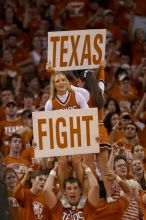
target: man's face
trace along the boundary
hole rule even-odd
[[[116,174],[122,178],[125,178],[127,174],[127,166],[126,162],[122,159],[120,159],[116,161],[115,164],[115,170]]]
[[[10,147],[10,151],[14,153],[20,153],[22,146],[22,140],[19,138],[13,138],[9,145]]]
[[[24,97],[24,105],[28,106],[32,106],[33,104],[33,98],[31,97]]]
[[[125,134],[126,138],[131,138],[129,139],[136,137],[136,132],[137,134],[136,129],[136,127],[134,125],[130,124],[128,124],[125,128]]]
[[[15,104],[11,103],[7,105],[5,111],[6,115],[12,116],[16,115],[17,111],[17,106]]]
[[[32,179],[32,185],[34,189],[35,187],[35,189],[40,191],[43,190],[45,182],[46,182],[46,176],[44,175],[39,175],[38,177],[37,175],[35,179]]]
[[[130,81],[128,80],[124,80],[120,82],[120,87],[121,91],[127,93],[125,92],[129,92],[130,86]]]
[[[67,182],[66,184],[65,191],[64,193],[67,199],[71,205],[76,205],[78,202],[80,198],[81,192],[81,190],[78,184],[79,183],[74,182],[74,183]]]

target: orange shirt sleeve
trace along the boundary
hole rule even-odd
[[[25,189],[22,187],[21,183],[19,183],[15,186],[13,194],[16,199],[17,199],[18,203],[21,207],[23,207],[25,199],[26,199],[25,193]]]

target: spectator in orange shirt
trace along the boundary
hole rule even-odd
[[[132,123],[127,123],[124,128],[124,134],[123,138],[119,139],[120,142],[122,142],[126,149],[130,151],[131,152],[133,146],[138,144],[140,143],[138,135],[138,129],[136,125],[134,124],[136,123],[130,122]]]
[[[2,89],[0,97],[1,97],[0,102],[0,121],[5,120],[6,119],[5,112],[5,107],[8,101],[13,98],[13,94],[12,90],[9,89],[9,88],[6,88]]]
[[[54,179],[55,181],[56,174],[58,167],[57,165],[53,170],[51,170],[48,178],[45,184],[44,189],[44,193],[46,201],[47,204],[51,212],[52,218],[52,220],[66,219],[68,218],[69,219],[71,215],[73,219],[78,218],[86,219],[87,220],[91,220],[95,219],[95,212],[97,208],[98,204],[99,197],[98,190],[99,192],[97,180],[96,179],[90,168],[88,167],[84,164],[82,164],[83,170],[85,173],[87,177],[86,177],[88,182],[87,195],[84,195],[82,190],[81,188],[81,184],[78,178],[72,177],[70,177],[64,180],[64,192],[61,199],[59,201],[53,191]]]
[[[2,29],[4,37],[9,31],[10,31],[12,26],[16,23],[16,24],[20,24],[16,16],[16,13],[14,7],[10,5],[7,5],[4,11],[4,16],[2,20],[0,22],[0,28]]]
[[[123,136],[124,138],[124,129],[126,125],[127,124],[133,122],[133,121],[132,117],[128,114],[130,113],[125,112],[121,113],[120,118],[120,119],[114,127],[113,127],[109,137],[110,138],[110,142],[113,143],[119,141],[119,138],[120,140]]]
[[[108,98],[106,101],[104,106],[105,110],[105,115],[108,113],[114,112],[115,114],[115,111],[118,115],[120,112],[120,110],[118,102],[113,98],[111,97],[112,98]]]
[[[65,0],[65,8],[63,16],[64,16],[64,21],[63,19],[65,30],[81,30],[85,28],[86,26],[86,21],[88,17],[89,1],[90,0],[77,0],[75,1],[71,0]]]
[[[133,147],[131,151],[133,159],[137,159],[141,161],[144,166],[145,171],[146,169],[146,161],[145,152],[145,148],[142,146],[144,145],[138,144],[134,146]]]
[[[120,77],[119,75],[119,91],[116,91],[118,92],[114,95],[113,96],[119,104],[123,101],[127,106],[127,108],[130,108],[130,104],[132,100],[136,97],[136,94],[132,91],[131,90],[131,83],[130,79],[128,75],[123,73]]]
[[[16,199],[13,195],[13,192],[14,188],[16,185],[18,181],[18,178],[16,172],[11,168],[7,168],[5,172],[4,179],[4,180],[6,184],[8,194],[8,198],[10,210],[12,218],[12,219],[17,220],[21,220],[20,217],[20,208]]]
[[[96,212],[96,216],[95,219],[100,220],[105,220],[122,219],[123,213],[125,212],[129,205],[130,197],[130,188],[126,182],[127,181],[120,180],[119,176],[117,176],[112,170],[107,170],[106,172],[109,177],[110,177],[111,183],[113,180],[118,181],[119,179],[119,183],[124,193],[115,201],[111,203],[107,203],[106,200],[106,193],[104,185],[102,181],[98,181],[99,187],[99,205]]]
[[[2,70],[4,73],[1,77],[1,86],[2,88],[7,87],[15,91],[15,95],[18,95],[20,91],[21,84],[22,78],[22,73],[20,68],[15,65],[13,61],[13,57],[11,51],[8,49],[4,49],[2,53],[2,62],[3,60],[2,66]]]
[[[130,115],[136,119],[136,118],[135,114],[138,107],[140,103],[140,99],[137,97],[138,98],[134,98],[131,102],[130,109]]]
[[[143,44],[146,39],[145,34],[145,32],[143,28],[137,28],[134,33],[134,38],[131,44],[131,58],[132,64],[137,65],[141,63],[141,59],[143,56]]]
[[[9,100],[6,105],[5,110],[5,116],[6,116],[5,120],[1,121],[0,122],[0,131],[1,145],[1,151],[5,156],[8,155],[9,151],[8,142],[8,138],[14,133],[16,133],[23,128],[24,124],[23,124],[22,120],[17,117],[17,104],[15,100]]]
[[[131,69],[129,74],[129,72],[130,71],[125,68],[125,64],[126,66],[128,65],[124,62],[128,62],[128,56],[123,54],[122,56],[121,54],[121,60],[120,64],[119,63],[115,71],[115,73],[112,69],[112,74],[111,79],[108,79],[107,84],[107,90],[106,88],[107,96],[108,98],[111,97],[116,99],[119,95],[120,97],[121,90],[126,89],[127,88],[130,93],[134,95],[134,99],[136,97],[137,93],[137,91],[133,84],[131,74]],[[123,89],[120,88],[120,82],[124,80],[124,79],[128,79],[126,80],[129,81],[128,89],[126,85]],[[119,65],[121,65],[121,67],[119,67]],[[124,93],[125,95],[125,92],[121,92]],[[118,100],[115,101],[119,101],[119,98]],[[122,68],[123,65],[124,68]]]
[[[100,3],[95,0],[91,0],[89,4],[89,9],[88,18],[86,22],[86,26],[87,30],[89,28],[95,29],[93,28],[100,28],[101,24],[102,26],[103,18],[103,13],[104,9],[100,6]]]
[[[12,218],[12,216],[10,214],[9,204],[8,200],[8,196],[5,182],[4,181],[4,174],[6,170],[6,167],[4,163],[3,162],[3,157],[1,153],[0,154],[0,190],[1,188],[0,193],[0,215],[1,219],[6,220],[4,219],[11,220]]]
[[[132,179],[127,179],[128,169],[128,164],[126,158],[122,155],[117,155],[112,159],[114,159],[114,163],[113,164],[115,173],[123,180],[126,180],[126,181],[129,185],[131,190],[131,198],[130,203],[128,208],[123,214],[122,220],[132,219],[137,220],[142,219],[142,215],[139,204],[139,191],[141,190],[141,186],[140,185],[136,180]],[[121,187],[118,182],[115,181],[112,186],[113,196],[114,199],[118,199],[120,197]]]
[[[120,118],[119,119],[119,114],[115,112],[109,112],[105,117],[103,123],[104,121],[104,125],[107,130],[109,136],[112,131],[114,126],[115,127],[119,122]]]
[[[34,76],[34,77],[29,80],[27,84],[27,88],[29,93],[32,93],[34,98],[33,101],[33,105],[36,107],[38,107],[40,102],[41,86],[41,85],[38,78]],[[24,96],[25,94],[27,92],[24,92]]]
[[[46,176],[43,171],[33,172],[31,168],[29,168],[21,180],[16,186],[14,189],[14,195],[18,202],[21,208],[21,220],[32,219],[50,220],[49,210],[46,204],[45,199],[43,193],[43,188],[46,181]],[[26,188],[26,184],[28,180],[30,180],[32,184],[31,188],[29,189]]]
[[[143,163],[144,163],[145,157],[144,149],[142,145],[138,144],[136,146],[135,144],[131,150],[131,154],[132,152],[133,159],[138,159],[139,160]]]
[[[34,36],[32,40],[32,46],[31,44],[32,48],[30,52],[30,55],[32,59],[35,66],[36,66],[40,63],[41,59],[42,44],[40,36]]]
[[[8,47],[11,52],[13,56],[13,60],[14,64],[20,67],[24,65],[26,65],[31,62],[33,61],[30,58],[29,52],[24,48],[19,45],[20,42],[19,41],[17,34],[13,33],[11,33],[7,36],[6,47]]]
[[[24,149],[23,150],[27,148],[27,145],[28,147],[32,138],[33,133],[32,118],[32,111],[30,110],[24,110],[20,116],[21,120],[23,121],[23,125],[24,125],[22,129],[20,129],[18,133],[22,136],[23,141],[23,145]]]
[[[115,24],[115,15],[113,11],[109,9],[107,9],[104,11],[104,15],[103,28],[106,28],[109,33],[110,31],[112,38],[113,42],[114,40],[115,45],[115,49],[119,49],[120,48],[122,43],[121,40],[121,34],[119,26]]]
[[[144,166],[142,161],[138,159],[134,159],[131,163],[131,168],[133,176],[133,177],[141,186],[143,190],[146,190],[146,176]]]
[[[36,108],[34,104],[33,105],[34,100],[34,96],[33,93],[27,90],[23,95],[23,100],[21,100],[23,103],[23,105],[21,109],[18,109],[17,114],[20,115],[26,110],[28,110],[32,112],[33,110],[34,112]]]
[[[51,72],[50,72],[46,70],[47,56],[47,50],[45,49],[44,48],[41,52],[41,60],[39,64],[37,66],[37,76],[39,81],[41,85],[41,87],[44,87],[44,85],[49,84],[51,75]]]
[[[20,178],[26,173],[27,169],[30,165],[28,161],[25,160],[20,156],[22,147],[22,137],[18,134],[12,134],[9,139],[9,145],[10,151],[9,155],[3,158],[3,162],[5,163],[7,168],[11,168],[14,169],[17,174],[18,177]]]

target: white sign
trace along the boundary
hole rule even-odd
[[[91,29],[87,30],[66,31],[56,32],[48,32],[48,57],[47,61],[50,66],[57,71],[77,70],[78,69],[88,69],[97,68],[100,64],[105,58],[105,50],[106,34],[106,30],[104,29]]]
[[[98,115],[97,108],[90,108],[88,109],[81,109],[65,110],[61,110],[33,112],[33,124],[34,140],[37,145],[35,152],[35,158],[45,157],[49,157],[69,155],[83,154],[94,153],[99,153],[99,145],[96,140],[97,137],[99,137],[98,124]]]

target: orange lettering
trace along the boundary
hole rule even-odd
[[[61,40],[60,51],[60,66],[63,67],[67,67],[67,61],[66,63],[63,59],[64,57],[64,53],[65,55],[68,51],[68,48],[65,48],[64,46],[64,42],[67,41],[68,41],[68,36],[61,36]]]
[[[46,124],[46,119],[38,119],[38,131],[39,145],[39,149],[42,150],[43,149],[43,145],[42,136],[47,136],[47,132],[46,131],[42,131],[42,125],[45,124]]]
[[[67,132],[60,132],[60,124],[62,124],[64,128],[66,126],[66,122],[65,119],[60,117],[60,119],[59,117],[56,121],[56,138],[57,144],[59,148],[66,148],[67,146]],[[63,140],[63,142],[61,142],[61,139],[60,134],[62,134]]]
[[[101,34],[97,34],[95,37],[94,42],[94,47],[98,54],[98,59],[96,59],[96,55],[93,55],[93,63],[96,64],[96,65],[101,63],[102,55],[102,51],[98,44],[98,40],[100,43],[103,43],[103,36]]]
[[[91,50],[90,39],[90,35],[86,35],[85,38],[83,49],[82,54],[81,61],[80,65],[83,65],[85,59],[87,59],[88,63],[88,65],[91,65]]]
[[[86,122],[86,135],[85,135],[87,142],[87,146],[90,146],[91,145],[90,140],[90,121],[93,120],[93,116],[84,116],[81,118],[83,119],[81,120]]]
[[[69,62],[69,66],[71,66],[73,62],[73,58],[75,62],[76,67],[77,66],[79,65],[77,54],[77,51],[76,51],[80,37],[80,35],[77,35],[76,42],[74,36],[69,36],[71,37],[72,51],[71,57]]]
[[[50,143],[50,148],[53,149],[54,149],[54,141],[53,136],[54,138],[53,131],[53,121],[50,117],[49,122],[49,129]]]
[[[80,121],[80,117],[78,117],[76,118],[77,123],[77,127],[75,129],[73,126],[73,118],[75,121],[75,118],[70,117],[69,119],[70,121],[70,133],[71,147],[74,147],[74,136],[76,133],[78,142],[78,147],[82,146],[81,145],[81,130]]]
[[[53,36],[55,37],[51,37],[50,40],[53,44],[53,61],[52,66],[53,68],[56,67],[56,51],[57,43],[60,39],[60,37],[58,36]]]

